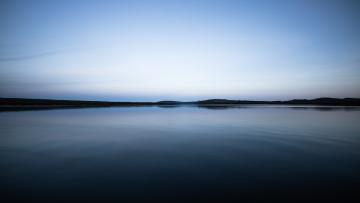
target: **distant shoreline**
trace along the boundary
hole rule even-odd
[[[12,98],[0,98],[0,111],[18,111],[25,110],[48,109],[76,108],[113,107],[129,107],[152,106],[170,107],[174,106],[187,105],[203,107],[223,107],[247,105],[252,105],[256,104],[261,105],[284,105],[307,106],[350,106],[360,106],[360,98],[321,98],[306,100],[308,99],[298,99],[283,101],[262,101],[240,100],[214,99],[195,101],[191,102],[171,101],[145,102],[119,102],[97,101],[75,100],[65,100],[43,99]]]

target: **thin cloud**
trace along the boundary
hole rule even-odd
[[[57,54],[63,52],[61,51],[50,51],[46,52],[39,53],[28,55],[16,56],[4,57],[0,57],[0,62],[17,61],[28,60],[38,58],[44,57]]]

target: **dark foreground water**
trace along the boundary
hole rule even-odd
[[[194,107],[163,108],[155,107],[101,108],[12,112],[0,112],[0,202],[180,202],[241,202],[257,202],[261,200],[268,202],[274,202],[284,199],[293,201],[302,200],[303,202],[333,200],[340,202],[358,201],[360,193],[360,108],[316,108],[264,107],[210,109]]]

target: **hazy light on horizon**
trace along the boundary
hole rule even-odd
[[[188,100],[209,98],[270,99],[307,98],[326,96],[339,97],[360,97],[360,4],[355,1],[1,1],[0,9],[0,97],[27,97],[122,100],[152,100],[171,99]]]

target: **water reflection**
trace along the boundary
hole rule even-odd
[[[307,105],[274,105],[252,104],[204,104],[200,105],[194,104],[182,104],[178,105],[164,105],[142,106],[147,107],[152,108],[150,107],[165,108],[185,108],[183,107],[202,108],[211,110],[226,109],[252,108],[289,108],[297,110],[302,110],[306,109],[313,110],[327,111],[334,110],[347,110],[351,111],[360,110],[360,106],[319,106],[313,105],[315,106]],[[11,108],[7,107],[4,108],[0,107],[0,113],[6,112],[19,111],[29,111],[52,110],[57,110],[61,109],[63,110],[70,109],[74,109],[105,108],[139,108],[139,106],[130,106],[108,107],[88,107],[66,106],[68,107],[62,106],[47,106],[49,107],[43,106],[45,107],[15,107]]]
[[[356,190],[360,184],[360,130],[359,124],[360,113],[357,109],[339,108],[323,108],[246,107],[214,109],[185,106],[176,108],[141,107],[127,108],[100,108],[15,112],[0,113],[0,181],[1,197],[26,202],[86,202],[90,201],[103,202],[231,202],[243,200],[276,200],[287,197],[310,198],[332,199],[338,197],[356,199]]]

